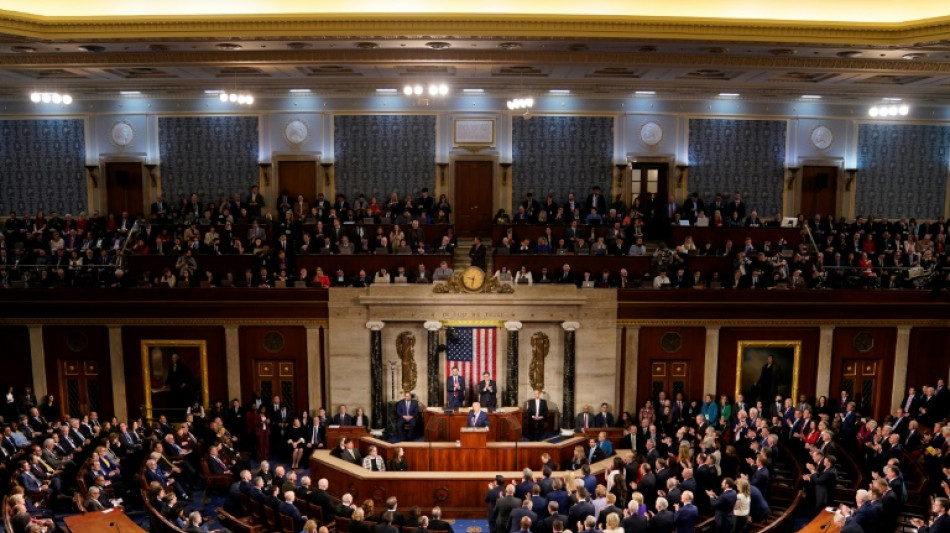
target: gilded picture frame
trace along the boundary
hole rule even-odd
[[[486,146],[490,147],[495,145],[495,119],[471,118],[456,118],[453,122],[453,142],[454,146]]]
[[[754,405],[760,399],[765,407],[771,405],[777,395],[797,401],[799,384],[799,367],[801,355],[801,341],[777,341],[739,341],[737,348],[737,361],[735,397],[742,394],[747,403]],[[770,355],[773,359],[773,367],[769,370],[765,369]]]
[[[156,418],[163,414],[171,421],[184,420],[187,407],[191,406],[195,399],[199,399],[205,407],[209,407],[207,348],[206,340],[141,340],[145,414],[149,418]],[[176,355],[177,359],[173,368],[173,364]]]

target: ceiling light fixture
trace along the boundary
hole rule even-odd
[[[461,91],[465,94],[482,94],[485,92],[484,89],[478,88],[465,88]]]
[[[30,100],[34,103],[48,103],[69,105],[74,101],[70,94],[63,94],[56,92],[35,92],[30,94]]]
[[[311,93],[311,89],[290,89],[289,92],[293,94],[307,94]]]
[[[741,95],[738,93],[719,93],[719,96],[722,97],[738,97]]]
[[[802,95],[801,97],[802,99],[811,100],[815,100],[822,99],[822,95]]]
[[[118,92],[120,93],[118,94],[125,96],[131,96],[142,95],[141,91],[133,90],[123,90]]]
[[[910,106],[903,104],[891,104],[874,106],[869,109],[869,116],[873,118],[883,118],[903,116],[907,116],[910,110]]]
[[[449,92],[449,87],[444,83],[431,83],[425,87],[421,84],[407,85],[403,87],[403,94],[407,96],[421,96],[426,93],[429,97],[443,96],[447,96]]]
[[[656,91],[644,90],[637,90],[639,91],[635,91],[635,95],[642,96],[651,96],[656,94]]]
[[[391,88],[378,88],[374,91],[379,94],[396,94],[398,93],[397,89]]]
[[[548,92],[554,95],[566,95],[571,93],[571,90],[567,89],[552,89]]]
[[[223,103],[235,103],[241,105],[252,105],[255,100],[254,96],[249,93],[235,93],[221,92],[219,95],[219,100]]]

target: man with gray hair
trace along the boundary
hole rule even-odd
[[[317,489],[311,493],[310,501],[321,508],[323,521],[325,523],[330,523],[335,519],[334,506],[331,498],[327,491],[329,487],[329,481],[325,478],[318,479]]]
[[[284,501],[279,505],[277,510],[279,514],[292,517],[293,518],[295,531],[300,531],[307,520],[306,516],[301,515],[300,511],[296,507],[295,503],[296,495],[291,489],[283,493]]]
[[[437,506],[432,509],[432,517],[431,521],[426,519],[428,527],[434,530],[443,530],[449,533],[454,533],[452,525],[442,519],[442,512],[440,507]],[[422,519],[427,517],[422,517],[420,520],[420,527],[422,524]]]
[[[335,509],[335,515],[339,517],[350,518],[354,511],[353,500],[353,496],[349,493],[345,493],[341,498],[341,503]]]
[[[651,533],[671,533],[676,529],[674,513],[668,510],[668,500],[662,496],[657,498],[655,504],[656,512],[650,521],[650,527]]]
[[[515,497],[522,501],[525,497],[530,497],[532,489],[535,484],[533,477],[533,471],[529,468],[525,468],[523,471],[523,481],[517,485],[515,489]]]

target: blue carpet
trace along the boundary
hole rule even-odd
[[[455,533],[479,533],[488,532],[489,530],[486,520],[470,519],[456,519],[454,520],[446,520],[452,524]]]

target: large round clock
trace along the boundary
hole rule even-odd
[[[482,289],[486,280],[486,272],[477,266],[469,266],[461,272],[461,283],[464,289],[474,292]]]

